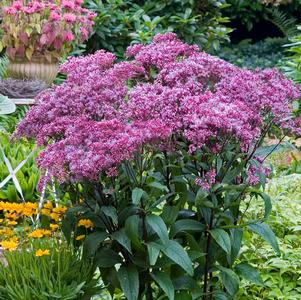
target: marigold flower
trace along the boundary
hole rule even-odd
[[[81,219],[80,221],[79,219],[78,225],[79,227],[82,226],[86,228],[87,229],[93,227],[94,225],[92,221],[88,219]]]
[[[79,241],[84,239],[85,237],[85,235],[80,235],[76,237],[76,240]]]
[[[50,250],[46,249],[45,250],[39,249],[35,252],[35,256],[38,257],[44,256],[46,255],[50,255]]]

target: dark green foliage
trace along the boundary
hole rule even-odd
[[[244,278],[258,285],[262,285],[262,279],[254,267],[245,263],[236,264],[241,252],[243,232],[255,232],[278,252],[279,248],[274,234],[265,222],[271,212],[271,200],[262,190],[266,180],[256,186],[248,186],[244,181],[247,175],[243,169],[248,158],[236,153],[236,144],[226,146],[224,151],[218,157],[209,155],[205,158],[197,153],[191,157],[185,149],[181,151],[181,158],[175,153],[151,155],[145,153],[136,155],[135,161],[123,163],[118,177],[110,178],[102,175],[99,182],[84,182],[60,187],[69,191],[74,207],[69,210],[63,223],[64,231],[68,240],[78,247],[82,242],[76,240],[76,236],[84,233],[76,225],[79,219],[90,219],[96,226],[86,230],[87,237],[83,243],[84,253],[87,257],[94,257],[96,264],[99,268],[103,280],[112,296],[120,289],[128,300],[147,299],[200,299],[209,300],[214,292],[214,299],[234,299],[239,290],[240,280]],[[194,180],[200,170],[208,169],[209,165],[216,165],[219,182],[209,191],[194,186]],[[245,215],[253,198],[256,202],[256,215]],[[242,177],[242,184],[237,184],[236,179],[239,173]]]
[[[222,16],[222,10],[226,5],[224,0],[215,1],[211,0],[204,0],[200,1],[192,0],[162,0],[158,1],[110,0],[106,1],[94,0],[86,0],[86,6],[98,13],[95,28],[95,33],[88,43],[88,50],[93,51],[103,48],[121,56],[130,43],[149,42],[156,33],[161,33],[173,31],[182,39],[189,43],[196,43],[206,50],[218,50],[220,43],[228,40],[228,34],[231,30],[223,25],[229,21]]]
[[[260,68],[267,68],[276,67],[279,61],[285,57],[283,45],[288,41],[284,38],[268,38],[263,41],[256,43],[252,44],[249,40],[245,40],[238,44],[233,44],[223,48],[218,54],[218,56],[238,66],[251,69]]]
[[[256,0],[228,0],[227,3],[230,4],[225,11],[225,14],[228,16],[233,20],[239,20],[243,26],[245,26],[249,31],[253,29],[254,24],[267,17],[267,11],[266,6],[261,3],[260,1]]]
[[[227,0],[228,6],[225,11],[225,15],[231,18],[231,20],[236,20],[240,22],[247,30],[251,31],[256,23],[258,23],[263,20],[267,20],[272,21],[275,25],[281,29],[287,29],[288,27],[293,28],[292,24],[296,22],[296,17],[299,18],[298,12],[301,7],[300,1],[292,1],[288,4],[275,7],[268,5],[263,4],[260,0]]]
[[[290,16],[286,13],[282,11],[278,8],[271,8],[273,9],[269,9],[270,15],[268,18],[274,25],[278,27],[278,28],[282,33],[285,37],[291,37],[295,36],[298,32],[296,27],[297,25],[297,20],[294,16]]]

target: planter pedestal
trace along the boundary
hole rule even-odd
[[[59,64],[57,63],[50,63],[46,61],[44,57],[33,57],[30,62],[29,60],[18,58],[9,61],[8,70],[8,75],[13,78],[22,79],[38,79],[43,81],[49,84],[53,83],[53,82],[56,77],[58,72]]]

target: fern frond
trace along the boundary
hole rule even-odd
[[[291,37],[295,36],[298,32],[297,27],[297,19],[293,17],[288,16],[285,12],[281,11],[277,8],[272,8],[268,9],[271,15],[268,19],[271,22],[276,26],[277,26],[279,30],[283,33],[285,37]]]

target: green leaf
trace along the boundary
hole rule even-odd
[[[202,205],[206,199],[208,195],[208,192],[200,188],[197,193],[196,198],[195,196],[195,201],[196,205]]]
[[[103,242],[108,236],[109,235],[105,232],[101,232],[97,231],[90,234],[86,237],[86,238],[84,242],[83,250],[86,257],[89,257],[94,256],[101,242]]]
[[[216,291],[214,294],[214,300],[230,300],[228,296],[229,295],[224,292],[220,291]]]
[[[136,188],[132,190],[132,200],[133,204],[137,205],[139,204],[141,199],[144,192],[143,190],[139,188]]]
[[[16,106],[12,100],[11,100],[6,96],[0,94],[0,115],[4,115],[13,113],[16,109]]]
[[[242,238],[243,234],[243,230],[240,228],[235,228],[230,230],[231,232],[230,241],[231,239],[231,252],[228,256],[228,261],[231,266],[232,266],[236,259],[238,255],[241,248]]]
[[[220,266],[216,267],[221,271],[221,277],[223,284],[230,295],[233,296],[238,292],[239,286],[239,279],[237,275],[230,269]]]
[[[257,269],[250,265],[246,263],[241,263],[237,265],[236,264],[235,269],[237,272],[239,274],[247,280],[254,283],[258,285],[264,285],[263,281]]]
[[[110,249],[102,249],[96,253],[95,262],[98,267],[103,268],[109,268],[114,266],[117,264],[122,262],[122,260],[120,256],[117,253]]]
[[[231,251],[231,242],[230,238],[228,234],[225,230],[217,228],[210,230],[210,233],[213,238],[216,242],[226,253],[230,253]]]
[[[121,245],[125,248],[126,248],[127,251],[131,253],[131,244],[130,240],[126,234],[124,229],[118,230],[120,231],[115,232],[111,235],[114,240],[115,240]]]
[[[266,219],[268,218],[270,214],[272,209],[272,205],[270,196],[265,193],[260,193],[260,195],[262,198],[264,202],[265,208],[264,218]]]
[[[205,225],[195,220],[187,219],[182,219],[184,220],[179,220],[175,222],[173,226],[171,227],[170,234],[171,238],[175,236],[177,233],[182,232],[190,231],[197,232],[201,232],[205,230]]]
[[[160,251],[160,247],[159,245],[152,242],[148,243],[147,245],[149,260],[149,262],[151,266],[155,265],[159,255]]]
[[[166,273],[161,272],[157,272],[155,273],[151,273],[151,275],[152,277],[165,293],[167,296],[169,300],[174,300],[174,287],[172,282],[170,278]]]
[[[168,186],[163,185],[160,183],[156,181],[152,182],[148,184],[150,187],[153,187],[162,191],[166,191],[167,192],[169,191],[167,187]]]
[[[137,269],[133,266],[128,266],[122,265],[119,269],[117,273],[118,279],[120,283],[123,292],[125,296],[128,300],[136,300],[138,299],[139,289],[139,278]]]
[[[175,241],[171,240],[168,240],[165,244],[161,246],[161,249],[165,255],[173,261],[184,269],[188,274],[192,276],[194,271],[193,270],[192,263],[188,255],[184,249],[180,244]]]
[[[138,215],[133,215],[126,219],[125,226],[125,232],[132,242],[134,246],[139,247],[140,247],[141,243],[139,237],[139,224],[140,220]]]
[[[165,205],[163,209],[163,211],[161,215],[162,218],[167,225],[169,225],[173,224],[176,220],[178,216],[179,210],[179,208],[175,206],[167,205]]]
[[[258,223],[254,224],[248,225],[249,229],[250,229],[259,235],[271,245],[277,254],[280,254],[280,251],[276,237],[274,233],[269,226],[265,223]]]
[[[68,245],[71,241],[71,236],[72,232],[77,220],[75,216],[71,213],[68,210],[65,215],[65,217],[62,222],[62,231],[68,243]]]
[[[181,291],[178,293],[176,293],[175,298],[175,300],[191,300],[193,299],[189,292],[187,291]]]
[[[118,218],[116,210],[116,208],[112,206],[102,206],[101,209],[102,212],[112,220],[114,224],[118,224]]]
[[[155,232],[156,232],[159,237],[163,243],[164,243],[169,240],[167,228],[162,218],[158,216],[154,215],[148,215],[150,216],[146,216],[146,222],[151,229]]]

